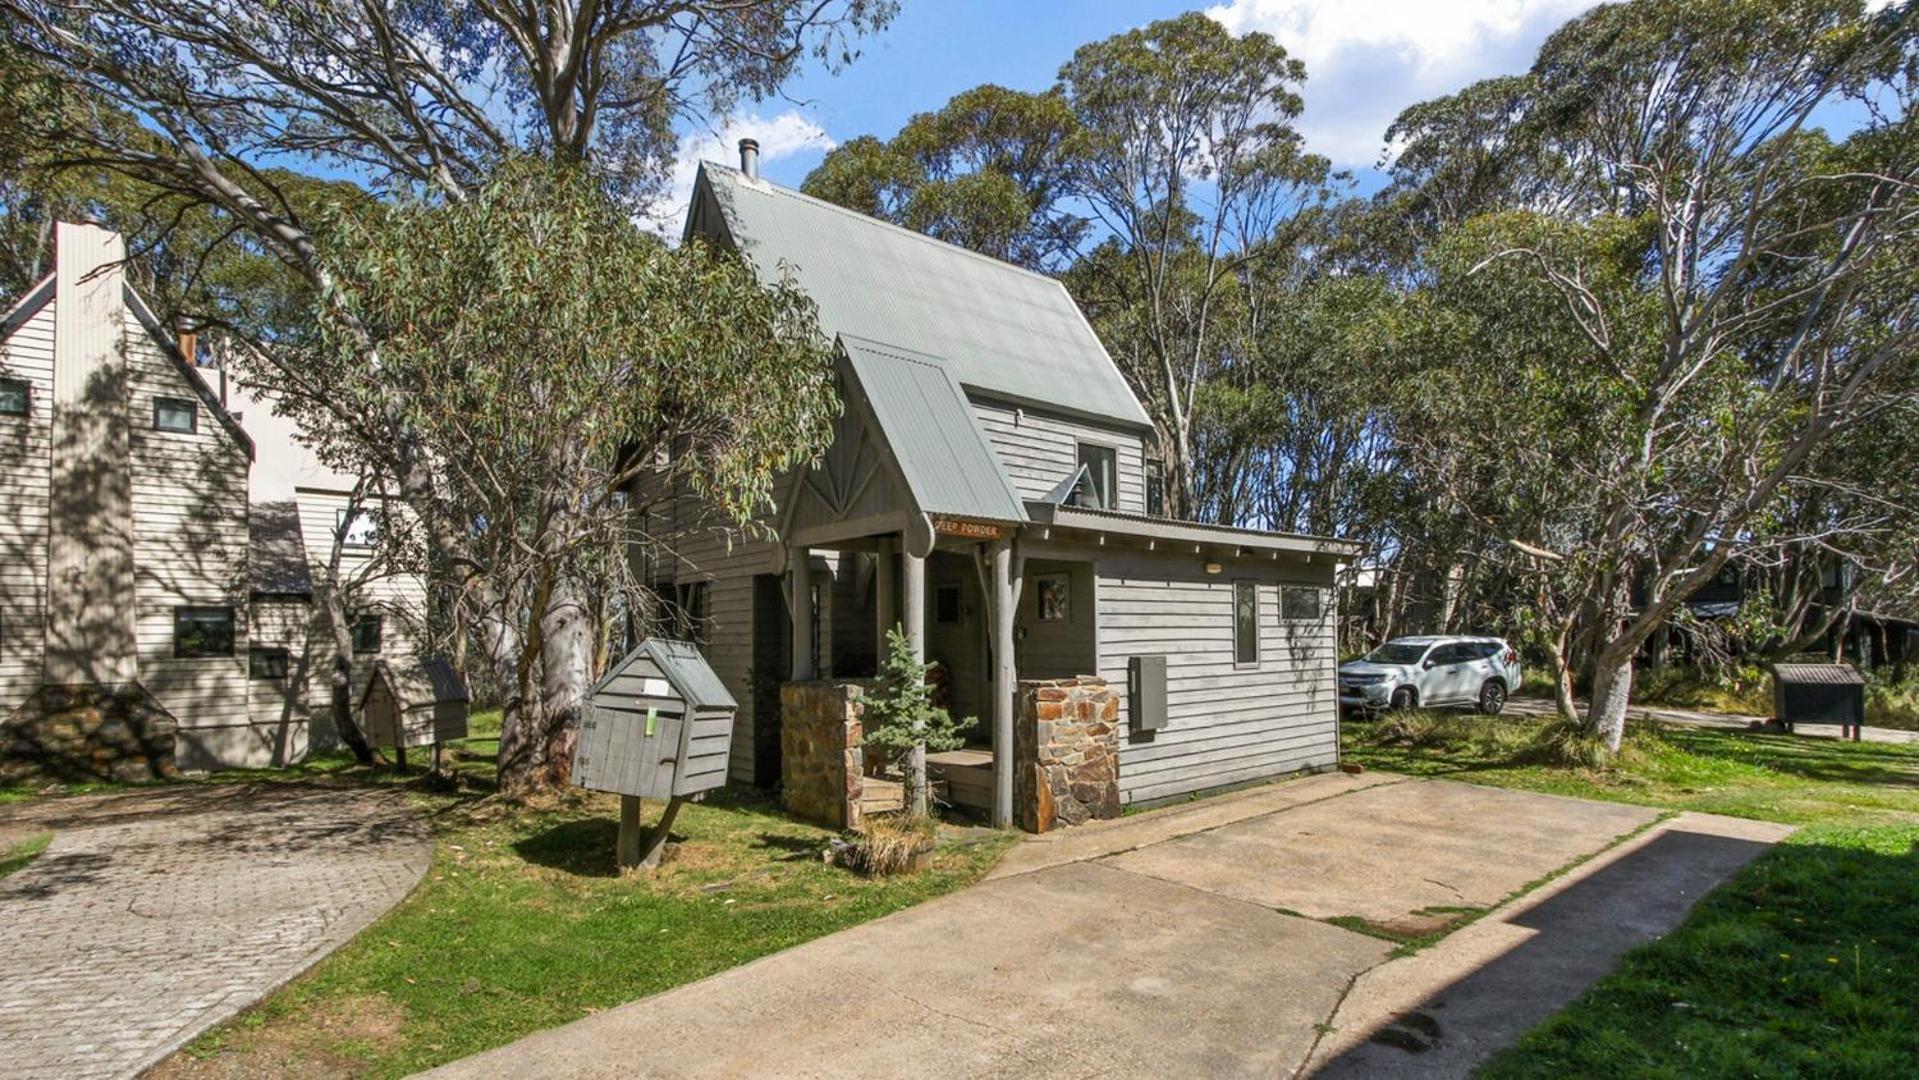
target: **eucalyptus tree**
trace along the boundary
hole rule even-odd
[[[1031,94],[986,83],[956,95],[942,108],[913,116],[890,141],[863,135],[835,148],[803,182],[803,191],[856,210],[1034,270],[1055,271],[1070,263],[1087,231],[1085,219],[1071,209],[1069,179],[1079,147],[1077,122],[1059,88]]]
[[[1081,152],[1073,158],[1072,189],[1098,231],[1111,239],[1074,274],[1077,288],[1106,344],[1141,396],[1156,426],[1169,512],[1191,518],[1200,508],[1196,412],[1203,385],[1221,369],[1246,362],[1263,330],[1268,290],[1241,287],[1258,280],[1272,259],[1290,257],[1297,249],[1281,233],[1329,198],[1330,163],[1305,151],[1293,122],[1301,112],[1304,65],[1267,34],[1234,35],[1201,13],[1189,13],[1084,46],[1059,71],[1060,84],[1081,130]]]
[[[189,203],[212,208],[233,236],[281,263],[311,294],[335,348],[296,350],[263,340],[245,354],[265,365],[254,380],[294,397],[329,464],[381,476],[417,516],[431,560],[494,657],[538,640],[540,668],[556,671],[536,700],[513,702],[505,744],[545,746],[577,714],[581,662],[577,637],[541,629],[571,601],[555,592],[553,612],[511,603],[522,582],[490,579],[499,569],[478,552],[469,502],[453,497],[409,384],[383,355],[385,327],[365,323],[348,284],[356,253],[336,245],[369,237],[337,216],[323,234],[316,214],[266,167],[300,163],[357,178],[374,196],[456,204],[471,200],[506,163],[525,153],[591,168],[608,197],[634,211],[665,184],[677,144],[676,128],[772,95],[808,58],[833,68],[851,60],[854,41],[891,19],[894,0],[543,0],[523,5],[477,0],[391,0],[346,4],[325,0],[0,0],[6,48],[63,107],[21,110],[21,139],[54,166],[104,168]],[[522,788],[557,778],[537,752],[502,759],[502,781]],[[607,249],[588,243],[562,254],[605,272]],[[137,123],[111,123],[122,112]]]
[[[1481,328],[1506,343],[1513,390],[1527,392],[1477,450],[1460,455],[1461,473],[1538,465],[1556,485],[1532,490],[1528,531],[1513,530],[1511,515],[1486,521],[1493,547],[1530,561],[1561,618],[1573,620],[1593,692],[1585,723],[1615,749],[1619,745],[1638,648],[1727,563],[1778,545],[1777,514],[1789,493],[1825,483],[1822,451],[1852,431],[1909,408],[1919,321],[1909,262],[1919,246],[1919,139],[1914,139],[1914,12],[1910,5],[1868,14],[1856,0],[1738,2],[1640,1],[1598,8],[1554,33],[1535,62],[1533,96],[1517,108],[1514,124],[1538,125],[1582,174],[1574,182],[1615,191],[1617,202],[1560,212],[1508,214],[1471,225],[1447,243],[1438,270]],[[1836,146],[1810,129],[1820,108],[1850,95],[1871,105],[1861,129]],[[1468,348],[1455,355],[1461,373],[1494,375]],[[1516,309],[1550,307],[1550,329],[1514,318]],[[1526,338],[1544,334],[1559,344],[1533,351]]]

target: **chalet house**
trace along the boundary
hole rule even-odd
[[[161,323],[124,278],[125,247],[120,237],[100,227],[61,223],[56,228],[55,271],[0,317],[0,500],[8,507],[0,532],[0,766],[134,777],[188,769],[284,764],[304,757],[311,741],[306,677],[316,656],[331,656],[312,610],[313,550],[329,552],[334,521],[323,496],[257,503],[250,497],[257,443],[194,357],[195,345]],[[291,451],[278,439],[266,442],[270,460]]]
[[[873,675],[884,628],[897,625],[939,672],[953,714],[978,718],[973,748],[932,760],[952,800],[1031,828],[1118,812],[1119,807],[1334,765],[1338,758],[1334,639],[1334,570],[1359,550],[1339,540],[1172,521],[1149,512],[1149,418],[1065,288],[1055,280],[768,183],[757,174],[757,147],[746,141],[740,169],[707,163],[698,175],[685,232],[740,251],[766,278],[790,273],[813,300],[835,348],[843,412],[826,460],[783,481],[772,526],[777,540],[754,540],[716,526],[693,504],[671,506],[647,529],[676,538],[676,558],[650,570],[656,589],[692,615],[712,662],[740,706],[731,765],[736,779],[784,786],[789,807],[850,825],[860,807],[810,809],[802,788],[831,792],[837,749],[818,777],[819,746],[857,745],[857,680]]]

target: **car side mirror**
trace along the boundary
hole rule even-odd
[[[1433,658],[1428,658],[1422,662],[1422,669],[1429,670],[1435,667],[1437,662]]]

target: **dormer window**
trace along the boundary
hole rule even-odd
[[[158,431],[190,434],[197,431],[197,404],[189,400],[163,397],[154,399],[153,414],[153,428]]]
[[[1078,447],[1078,463],[1085,479],[1075,492],[1077,504],[1097,509],[1116,509],[1116,448],[1109,446],[1082,442]]]

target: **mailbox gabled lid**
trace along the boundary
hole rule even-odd
[[[658,667],[690,709],[735,709],[738,705],[694,643],[662,638],[649,638],[612,666],[588,696],[597,695],[609,682],[622,673],[640,656],[647,656]]]

